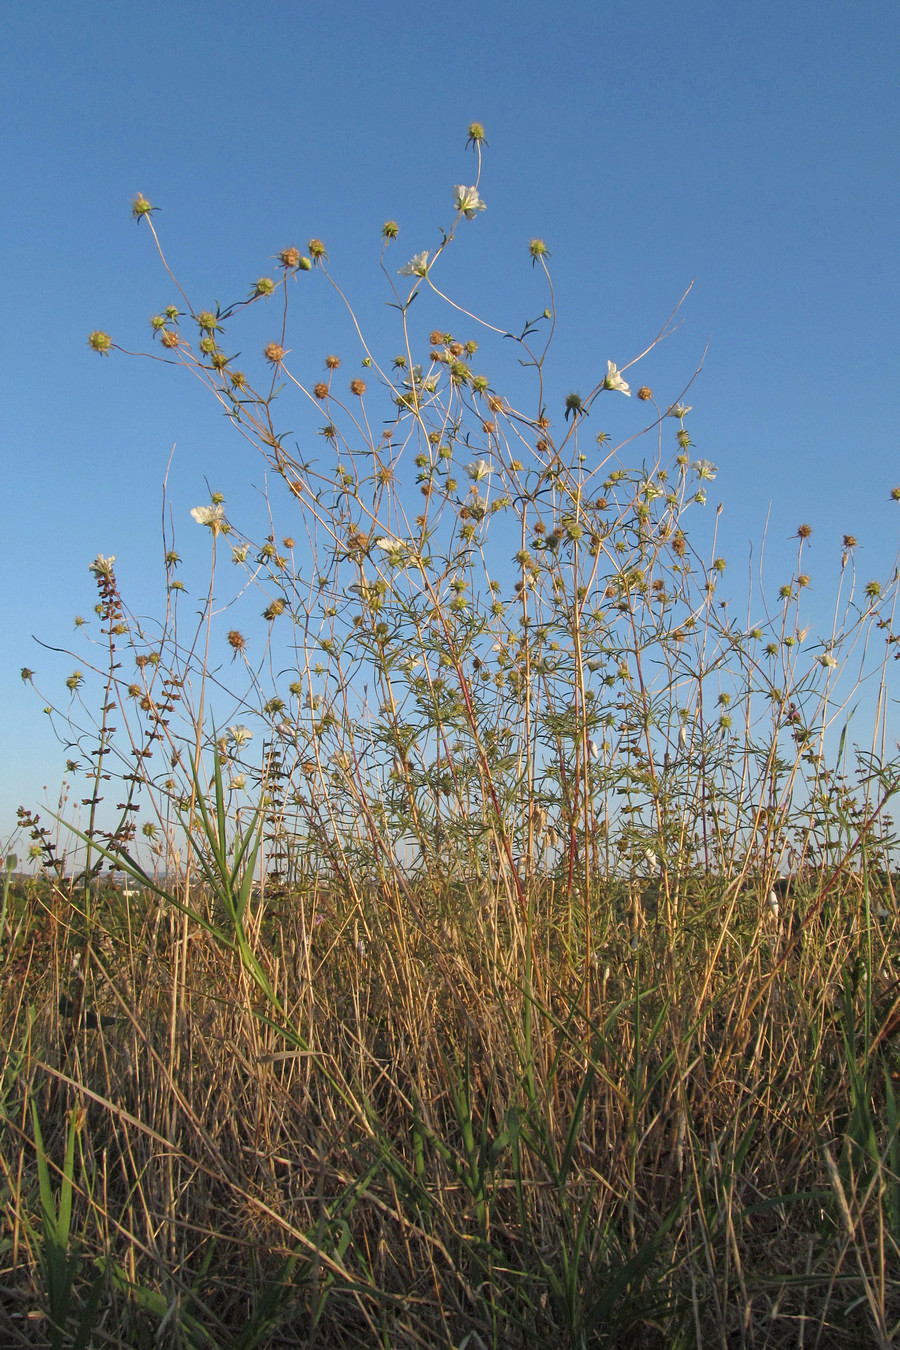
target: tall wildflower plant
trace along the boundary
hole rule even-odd
[[[282,248],[241,299],[224,306],[194,302],[166,258],[150,201],[138,195],[132,213],[157,248],[173,301],[152,318],[149,356],[197,379],[266,468],[270,533],[254,543],[220,493],[185,514],[185,527],[209,531],[212,570],[198,620],[186,614],[175,539],[166,537],[167,609],[156,625],[128,613],[109,557],[94,560],[104,657],[74,671],[58,726],[69,747],[68,784],[90,768],[76,855],[32,812],[21,813],[79,959],[56,974],[70,1028],[50,1076],[130,1123],[121,1168],[140,1192],[147,1264],[104,1238],[110,1298],[142,1310],[183,1308],[185,1329],[248,1327],[236,1344],[258,1344],[301,1307],[306,1335],[390,1344],[506,1344],[561,1333],[566,1344],[629,1344],[662,1326],[665,1345],[783,1331],[788,1344],[827,1270],[829,1330],[864,1301],[872,1333],[888,1344],[900,1310],[890,1266],[897,1230],[896,993],[892,798],[900,782],[888,730],[888,677],[897,654],[897,568],[883,584],[856,576],[856,539],[844,536],[833,621],[824,635],[804,625],[810,526],[798,526],[796,565],[776,598],[751,597],[748,622],[731,617],[716,514],[706,504],[718,469],[692,445],[689,384],[658,400],[635,369],[671,331],[675,313],[636,357],[606,353],[587,394],[551,389],[546,371],[557,319],[550,250],[536,238],[523,257],[545,286],[541,312],[508,331],[453,299],[447,276],[457,235],[479,227],[484,129],[473,123],[474,183],[456,185],[436,245],[397,259],[398,223],[382,226],[381,277],[396,329],[368,336],[320,238]],[[271,1260],[228,1298],[209,1292],[204,1261],[184,1263],[185,1225],[238,1252],[251,1226],[266,1226]],[[294,312],[311,286],[348,314],[355,351],[313,356],[306,315],[301,345]],[[850,750],[849,718],[862,686],[874,690],[872,738]],[[132,1041],[101,1064],[83,1038],[116,1020]],[[770,1264],[785,1223],[803,1237],[803,1261]],[[103,682],[100,720],[87,714],[84,668]],[[618,445],[597,424],[626,411],[631,427]],[[102,356],[126,350],[97,330],[89,343]],[[86,1185],[82,1221],[100,1223],[94,1188]],[[178,1141],[163,1159],[143,1143]],[[133,1066],[151,1056],[150,1084]]]

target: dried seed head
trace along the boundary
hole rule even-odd
[[[328,395],[329,391],[328,384],[321,382],[315,384],[313,392],[316,398],[323,401]]]
[[[284,347],[275,342],[267,344],[264,350],[264,355],[267,360],[275,366],[281,363],[286,353]]]
[[[328,262],[328,256],[323,242],[318,239],[314,238],[309,241],[308,245],[309,253],[315,265],[319,265],[323,259]]]
[[[845,534],[843,537],[843,547],[851,551],[857,544],[857,538],[851,534]]]
[[[359,397],[360,397],[366,392],[366,382],[360,378],[356,378],[351,381],[349,386],[351,393]]]
[[[646,401],[652,398],[652,391],[648,386],[643,386],[638,389],[637,394],[639,400]]]
[[[230,630],[227,636],[228,642],[235,652],[239,652],[244,650],[246,645],[246,641],[242,634],[237,630]]]
[[[337,369],[340,365],[340,358],[334,355],[328,355],[325,359],[326,368],[333,370]]]
[[[167,329],[162,331],[160,337],[161,345],[168,349],[176,349],[179,345],[180,339],[178,334],[174,330]]]
[[[811,527],[807,524],[803,524],[798,528],[797,535],[800,539],[804,540],[809,538],[812,532]]]
[[[281,251],[278,258],[285,269],[296,269],[299,265],[301,260],[301,256],[299,251],[296,247],[290,246]]]

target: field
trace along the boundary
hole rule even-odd
[[[2,919],[0,1150],[0,1336],[8,1346],[564,1346],[893,1346],[900,1328],[900,993],[893,798],[900,784],[887,689],[896,653],[897,566],[884,583],[856,576],[856,539],[843,536],[825,637],[807,626],[809,525],[798,521],[796,565],[771,603],[751,596],[749,623],[731,618],[717,528],[701,515],[716,466],[691,454],[690,407],[631,384],[611,360],[590,394],[549,400],[543,366],[557,319],[546,246],[533,239],[529,261],[546,275],[547,309],[514,338],[520,364],[509,394],[481,373],[485,327],[435,287],[444,249],[478,212],[483,129],[472,124],[477,184],[456,190],[456,217],[436,252],[387,269],[400,331],[392,360],[364,339],[351,375],[329,354],[315,379],[292,367],[288,336],[295,285],[330,285],[343,305],[322,240],[284,250],[247,299],[213,311],[180,299],[152,319],[152,355],[197,378],[268,468],[271,533],[252,542],[217,494],[191,514],[211,540],[207,599],[183,599],[175,539],[164,538],[165,612],[153,623],[130,612],[111,557],[93,560],[98,638],[79,652],[62,701],[43,693],[69,757],[58,816],[22,807],[19,832],[33,866],[8,857]],[[273,331],[248,374],[225,353],[225,330],[263,311]],[[615,446],[586,419],[626,395],[639,429]],[[175,284],[146,199],[132,208]],[[101,356],[125,350],[96,330],[90,343]],[[290,437],[277,420],[285,398],[296,397]]]

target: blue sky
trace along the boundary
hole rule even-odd
[[[373,326],[383,322],[383,294],[374,288],[383,220],[398,219],[397,265],[434,242],[451,217],[451,185],[471,181],[473,161],[463,148],[469,122],[483,121],[490,144],[480,185],[488,207],[462,238],[458,261],[484,312],[510,327],[545,304],[526,251],[534,235],[549,246],[561,320],[550,373],[557,398],[594,386],[609,357],[622,366],[646,346],[691,280],[681,329],[640,368],[640,380],[674,397],[709,348],[690,397],[695,451],[720,466],[714,489],[737,598],[766,530],[766,574],[774,588],[791,573],[799,523],[812,524],[810,607],[829,611],[844,531],[858,536],[860,571],[881,578],[892,565],[900,535],[898,447],[898,101],[896,71],[900,10],[879,0],[811,5],[580,1],[555,9],[524,0],[425,8],[401,3],[235,3],[92,7],[69,0],[34,0],[4,12],[2,175],[8,189],[0,229],[7,317],[2,329],[4,516],[8,577],[2,601],[0,844],[11,834],[17,804],[54,803],[65,758],[19,668],[32,668],[45,695],[62,700],[72,660],[36,647],[74,644],[73,616],[90,612],[96,598],[87,565],[98,552],[116,554],[119,583],[136,612],[159,613],[164,593],[160,536],[162,481],[175,445],[167,492],[188,579],[206,555],[188,510],[207,499],[207,482],[233,502],[253,500],[261,470],[198,387],[151,363],[99,358],[87,349],[87,333],[102,327],[126,348],[147,346],[149,316],[172,298],[145,230],[134,227],[128,204],[139,189],[162,208],[157,221],[173,264],[194,297],[235,299],[270,268],[274,251],[317,235],[327,242],[333,271]],[[343,340],[335,319],[310,302],[323,342]]]

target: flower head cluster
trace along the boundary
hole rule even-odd
[[[403,276],[412,276],[425,277],[427,274],[429,254],[427,250],[417,254],[406,264],[398,270],[398,275]]]
[[[631,393],[629,384],[625,381],[615,365],[612,361],[608,360],[608,372],[602,383],[602,388],[608,390],[622,392],[628,397]]]
[[[465,215],[467,220],[473,220],[477,212],[486,210],[486,205],[480,197],[477,188],[473,186],[469,187],[461,185],[456,185],[453,190],[454,196],[454,204],[459,212]]]
[[[116,555],[110,555],[108,558],[98,552],[97,558],[89,565],[89,570],[99,577],[111,578],[113,574],[113,565],[116,559]]]
[[[197,523],[210,527],[215,535],[226,525],[224,508],[221,503],[212,503],[212,504],[191,509],[191,515]]]
[[[378,548],[387,555],[388,559],[393,562],[399,561],[407,553],[407,545],[401,540],[393,539],[386,537],[382,537],[375,541]]]

